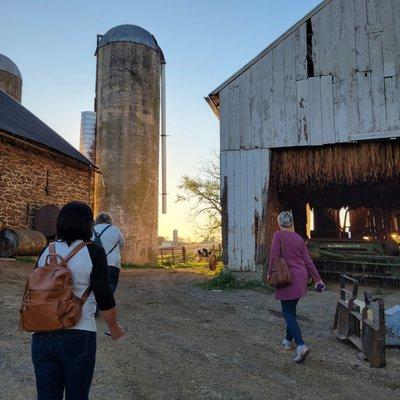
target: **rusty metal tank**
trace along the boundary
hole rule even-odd
[[[160,90],[162,66],[165,62],[163,54],[153,35],[144,29],[134,25],[122,25],[110,29],[104,36],[99,36],[96,53],[97,59],[96,94],[96,163],[102,175],[96,174],[94,207],[95,213],[104,212],[110,214],[114,225],[120,228],[125,237],[126,245],[122,255],[122,261],[141,265],[157,262],[158,214],[158,187],[160,120]]]
[[[6,258],[20,256],[37,256],[40,251],[47,245],[47,239],[41,232],[21,229],[4,229],[0,231],[0,258]]]
[[[19,102],[21,102],[22,92],[22,76],[16,64],[10,59],[4,55],[0,53],[0,90],[2,90]]]

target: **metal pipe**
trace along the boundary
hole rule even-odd
[[[162,64],[161,69],[161,149],[162,187],[162,214],[167,214],[167,192],[166,161],[166,100],[166,87],[165,68],[165,64]]]

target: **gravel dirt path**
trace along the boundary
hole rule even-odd
[[[204,400],[335,399],[400,399],[400,350],[387,350],[387,368],[374,370],[359,360],[355,349],[336,340],[331,330],[337,295],[333,290],[321,295],[312,291],[300,304],[299,313],[304,336],[313,350],[304,365],[293,364],[291,353],[280,348],[284,325],[278,304],[270,293],[243,290],[216,292],[205,291],[193,283],[205,279],[197,270],[136,270],[123,270],[117,296],[121,323],[130,329],[127,338],[119,342],[113,342],[103,334],[105,326],[101,320],[98,325],[98,355],[95,376],[91,393],[91,399],[184,400]],[[14,262],[0,265],[0,400],[27,400],[35,398],[34,376],[30,358],[30,335],[18,332],[18,310],[25,276],[31,265]],[[398,291],[386,295],[387,305],[399,303]]]

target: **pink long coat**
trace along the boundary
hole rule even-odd
[[[275,260],[280,257],[281,251],[281,240],[284,248],[284,257],[288,265],[292,275],[292,284],[284,288],[279,288],[275,289],[275,298],[278,300],[289,300],[298,299],[304,296],[307,291],[308,281],[310,276],[312,277],[315,283],[322,280],[309,255],[308,250],[304,241],[297,233],[289,231],[278,231],[274,233],[270,254],[270,262],[268,272],[268,276],[271,273]]]

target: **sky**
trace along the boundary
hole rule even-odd
[[[178,183],[184,174],[196,175],[199,163],[210,157],[211,153],[219,149],[219,122],[203,98],[321,2],[317,0],[230,0],[203,0],[199,1],[167,0],[138,1],[134,0],[1,0],[0,25],[0,52],[10,58],[18,65],[23,77],[22,103],[74,146],[79,148],[80,112],[93,109],[95,78],[95,58],[96,34],[103,34],[116,25],[125,24],[136,24],[150,31],[156,38],[165,55],[167,63],[167,101],[168,215],[160,215],[159,235],[172,237],[172,229],[178,229],[180,238],[197,237],[199,230],[190,217],[190,204],[176,203]]]

